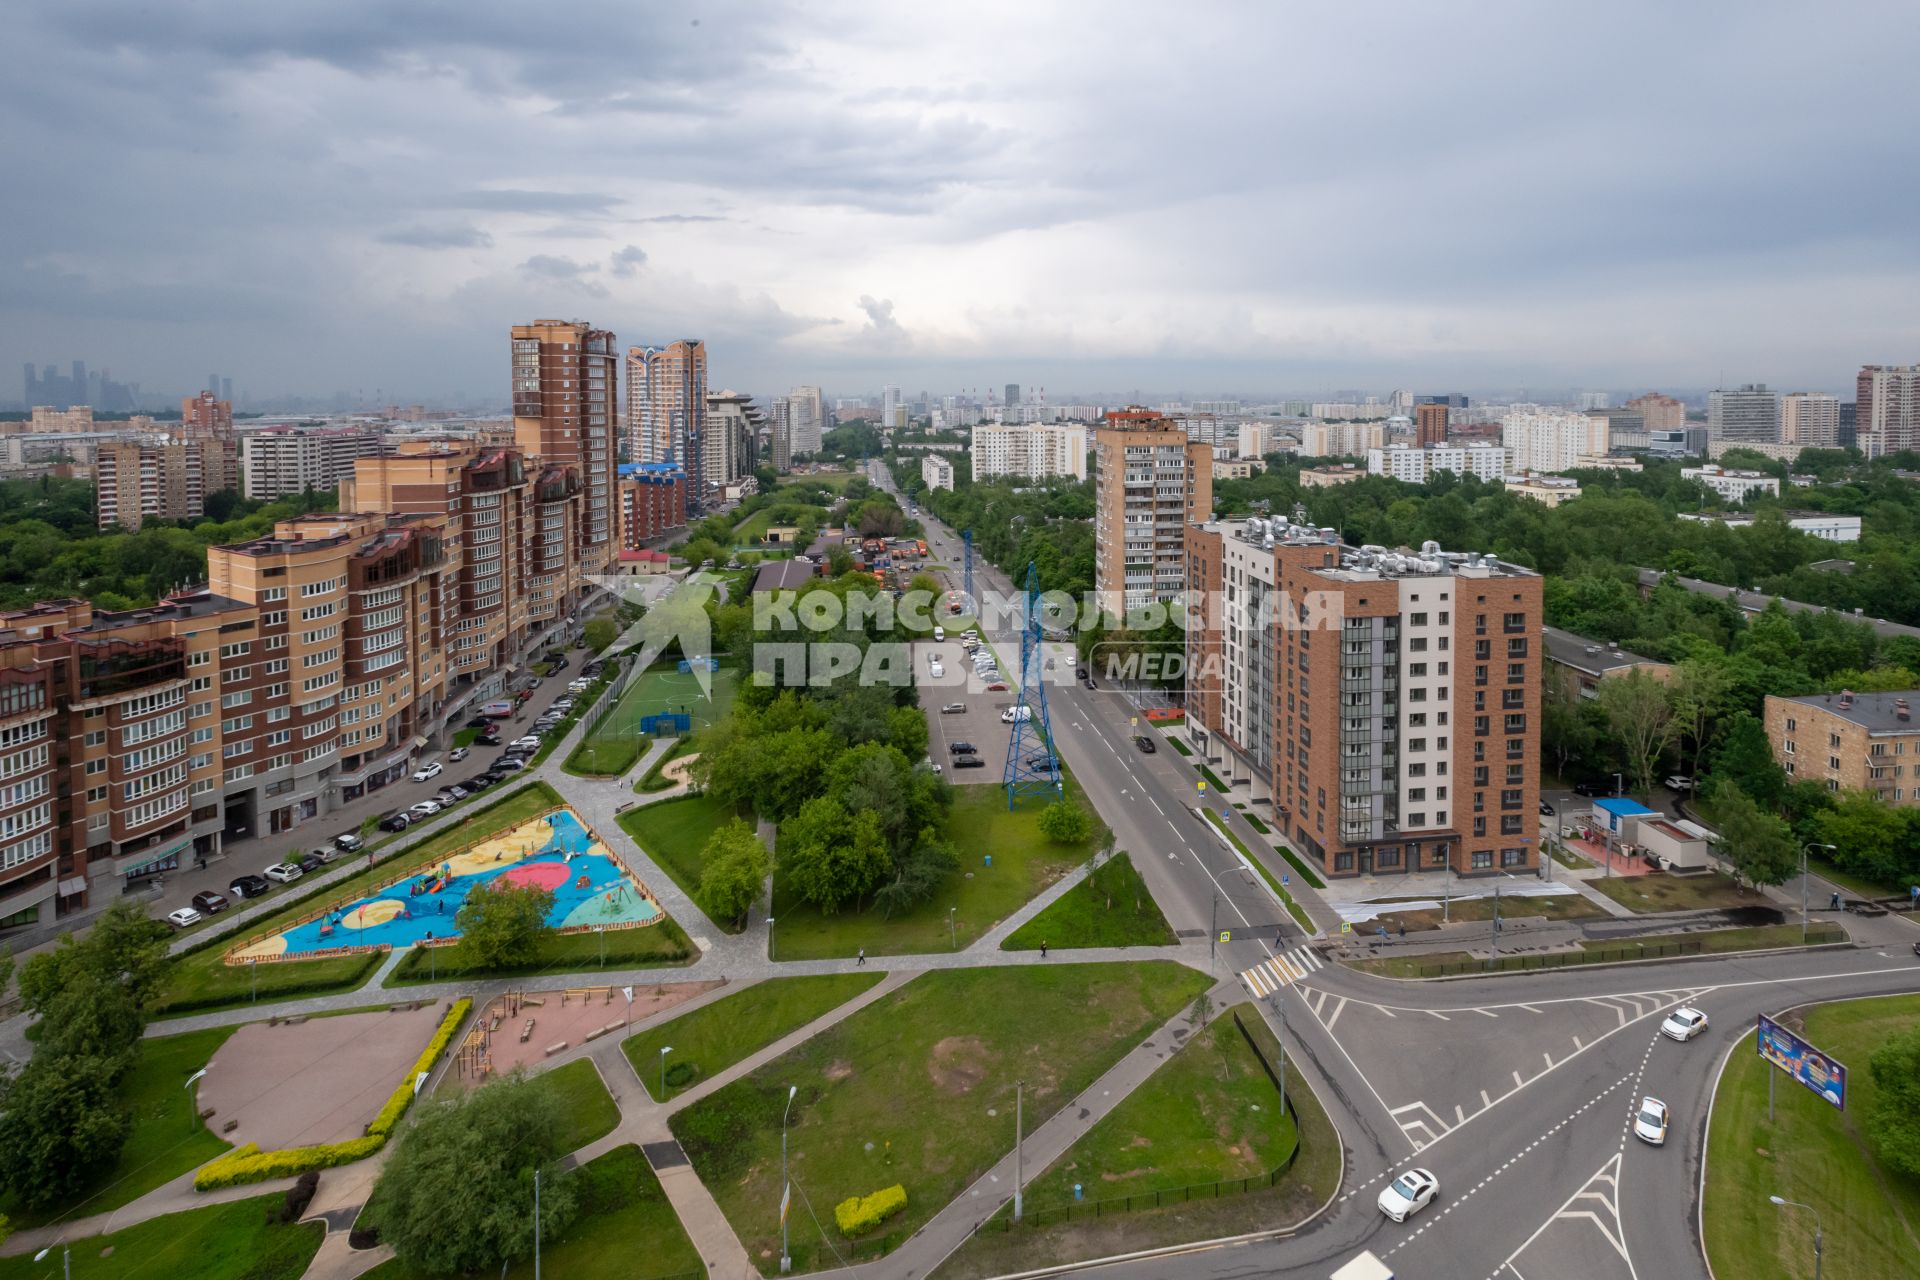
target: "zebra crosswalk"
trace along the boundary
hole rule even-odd
[[[1257,998],[1264,998],[1288,984],[1301,981],[1314,971],[1325,966],[1324,960],[1310,948],[1302,946],[1277,955],[1241,973],[1240,978]]]

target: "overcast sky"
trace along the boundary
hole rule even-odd
[[[590,319],[630,342],[704,336],[715,383],[768,394],[805,380],[845,395],[892,383],[940,391],[1017,381],[1050,389],[1259,394],[1340,388],[1696,387],[1758,379],[1786,387],[1847,388],[1860,362],[1920,360],[1920,102],[1912,89],[1920,7],[1909,3],[1164,3],[970,0],[963,4],[406,3],[402,0],[59,0],[10,10],[0,136],[0,401],[19,395],[19,362],[84,360],[160,390],[193,386],[217,369],[251,392],[506,395],[507,325],[541,315]]]

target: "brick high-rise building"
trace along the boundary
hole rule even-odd
[[[103,528],[117,525],[128,532],[138,530],[147,519],[176,520],[203,516],[208,488],[205,468],[208,444],[169,436],[140,436],[103,442],[96,451],[94,465],[97,522]]]
[[[1332,877],[1452,871],[1465,875],[1530,871],[1538,868],[1542,579],[1530,571],[1475,554],[1448,553],[1430,542],[1417,553],[1343,547],[1335,530],[1258,519],[1191,526],[1185,531],[1190,589],[1198,594],[1200,626],[1188,632],[1188,735],[1201,757],[1271,802],[1280,835]]]
[[[1416,445],[1423,447],[1430,444],[1446,444],[1448,436],[1449,407],[1446,403],[1425,402],[1415,405]]]
[[[191,431],[196,430],[233,432],[234,426],[231,402],[217,399],[213,391],[203,391],[194,396],[183,399],[181,403],[182,423],[183,429]]]
[[[1212,503],[1212,446],[1194,442],[1157,412],[1136,406],[1106,413],[1104,425],[1095,431],[1096,500],[1095,595],[1098,608],[1116,619],[1130,610],[1153,602],[1177,599],[1186,589],[1185,527],[1210,516]]]
[[[182,421],[180,433],[187,440],[199,443],[202,447],[202,466],[205,490],[209,494],[225,490],[239,490],[241,486],[240,452],[230,401],[217,398],[212,391],[205,391],[181,401]]]
[[[631,463],[620,466],[619,487],[621,518],[621,547],[626,550],[641,550],[649,539],[686,525],[686,475],[677,465],[670,463]]]
[[[540,320],[512,327],[512,387],[516,442],[522,452],[574,470],[582,499],[576,542],[578,573],[588,575],[609,573],[618,537],[615,487],[618,456],[618,355],[613,334],[580,321]]]
[[[1858,446],[1869,458],[1920,447],[1920,363],[1902,366],[1882,365],[1864,365],[1857,376],[1855,417]]]
[[[1651,392],[1627,401],[1625,407],[1640,413],[1644,416],[1646,430],[1680,430],[1686,425],[1686,412],[1684,403],[1676,398],[1655,392]]]

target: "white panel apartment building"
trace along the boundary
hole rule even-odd
[[[954,486],[954,472],[951,462],[946,458],[934,453],[929,453],[921,459],[921,477],[924,484],[930,489],[941,489],[952,490]]]
[[[1375,448],[1367,451],[1369,473],[1420,485],[1437,471],[1449,471],[1459,474],[1471,474],[1483,480],[1502,480],[1510,470],[1507,449],[1496,445],[1441,446],[1417,447],[1401,445],[1383,449]]]
[[[347,428],[307,429],[288,427],[249,433],[240,437],[240,453],[245,497],[268,502],[307,490],[334,490],[342,479],[353,477],[357,458],[378,454],[384,446],[381,432]]]
[[[1512,413],[1502,420],[1502,443],[1512,456],[1513,470],[1520,472],[1555,474],[1583,465],[1583,459],[1605,457],[1610,449],[1610,424],[1606,418],[1566,412],[1545,411]]]
[[[1736,502],[1744,501],[1755,492],[1777,496],[1781,490],[1778,478],[1763,472],[1750,470],[1729,470],[1717,465],[1681,469],[1681,477],[1687,480],[1697,480],[1728,501]]]
[[[974,478],[1069,476],[1083,481],[1087,475],[1087,430],[1083,424],[1024,425],[977,425],[972,432],[972,465]]]

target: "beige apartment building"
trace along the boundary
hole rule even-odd
[[[571,467],[577,475],[582,496],[580,521],[576,534],[578,571],[589,576],[610,573],[617,546],[616,469],[618,462],[618,355],[613,334],[582,321],[539,320],[512,328],[512,390],[515,439],[520,450],[549,464]]]
[[[1116,618],[1135,608],[1180,597],[1187,587],[1184,535],[1187,524],[1208,518],[1212,505],[1212,446],[1191,441],[1183,430],[1169,424],[1162,414],[1136,406],[1110,412],[1095,433],[1096,499],[1095,530],[1095,595],[1098,608]]]
[[[170,436],[125,437],[100,444],[95,453],[96,513],[99,526],[136,531],[148,520],[177,520],[202,516],[207,492],[205,470],[206,453],[201,443]]]
[[[1911,807],[1920,803],[1920,724],[1912,715],[1920,690],[1900,692],[1815,694],[1798,697],[1766,696],[1763,713],[1766,731],[1777,761],[1792,779],[1819,781],[1828,791],[1867,790],[1889,804]]]

